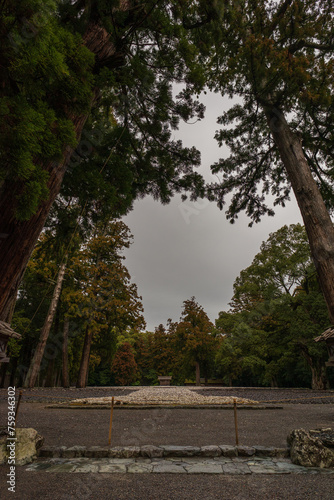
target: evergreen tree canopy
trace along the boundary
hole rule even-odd
[[[29,219],[44,198],[48,196],[48,181],[50,177],[45,164],[49,161],[58,162],[62,157],[65,147],[75,145],[79,138],[75,131],[76,116],[92,112],[86,127],[86,133],[70,163],[73,167],[67,176],[67,184],[78,190],[78,179],[85,180],[92,194],[97,195],[96,189],[108,182],[118,187],[119,195],[135,196],[150,193],[166,202],[174,191],[194,184],[201,185],[200,177],[192,173],[192,166],[199,164],[199,153],[193,148],[183,148],[180,141],[173,141],[171,131],[177,127],[180,118],[187,120],[196,115],[203,117],[203,107],[182,93],[174,100],[172,93],[172,82],[180,80],[183,70],[175,39],[178,35],[182,44],[182,26],[172,26],[168,2],[137,2],[79,2],[26,0],[13,4],[7,1],[1,3],[1,57],[3,69],[0,95],[1,117],[1,179],[3,187],[12,186],[19,201],[15,213],[18,219]],[[104,50],[111,52],[100,60],[94,52],[95,45],[88,48],[92,36],[106,37]],[[99,180],[96,176],[112,150],[112,155],[105,173]],[[88,32],[93,24],[100,34]]]
[[[13,301],[24,270],[53,203],[59,193],[66,172],[63,194],[66,203],[73,198],[80,204],[88,202],[91,217],[96,207],[104,207],[106,218],[125,213],[136,197],[150,194],[166,203],[175,192],[189,190],[193,197],[205,195],[203,180],[192,168],[200,163],[199,152],[194,148],[186,148],[172,136],[180,121],[203,116],[203,107],[186,92],[173,96],[172,85],[188,75],[189,82],[193,77],[193,65],[189,71],[183,60],[191,61],[193,53],[186,39],[186,32],[181,22],[177,20],[170,1],[105,1],[24,0],[14,3],[4,0],[0,7],[0,58],[2,67],[0,93],[0,227],[3,238],[0,249],[0,315],[2,319],[10,319]]]
[[[219,0],[210,3],[209,12],[203,12],[203,5],[198,7],[197,16],[203,21],[191,30],[191,37],[202,53],[200,57],[207,87],[213,91],[231,97],[237,97],[239,102],[219,117],[218,123],[225,126],[215,134],[219,145],[228,145],[231,154],[228,158],[219,160],[212,168],[213,173],[222,174],[222,180],[211,186],[210,195],[223,207],[227,193],[234,193],[226,215],[233,222],[240,211],[246,210],[249,217],[256,223],[265,212],[273,216],[273,210],[267,204],[267,194],[274,196],[274,205],[283,204],[289,199],[291,180],[284,167],[284,159],[274,140],[271,128],[282,130],[281,120],[284,116],[292,132],[302,140],[303,152],[328,208],[332,208],[334,203],[333,190],[334,145],[333,130],[333,71],[334,27],[333,4],[331,0],[283,0],[275,2],[270,0],[260,0],[256,2],[249,0],[229,1]],[[182,9],[185,25],[191,24],[189,10]],[[198,93],[198,84],[193,90]]]

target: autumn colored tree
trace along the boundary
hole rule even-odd
[[[28,387],[34,387],[39,373],[44,353],[53,322],[58,311],[59,316],[58,304],[61,296],[62,287],[65,276],[68,259],[72,257],[79,248],[83,240],[88,238],[89,233],[83,222],[79,218],[80,211],[77,203],[67,204],[66,215],[65,217],[60,200],[55,205],[51,212],[48,220],[48,224],[44,229],[43,234],[38,243],[33,256],[28,265],[29,266],[31,261],[31,270],[38,265],[54,274],[49,276],[49,289],[54,281],[53,293],[36,348],[27,373],[24,385]],[[63,347],[64,355],[64,367],[63,371],[67,371],[66,362],[66,356],[67,348]],[[67,326],[64,329],[64,343],[67,343]]]
[[[59,242],[57,238],[50,238],[46,232],[41,239],[29,263],[21,288],[14,320],[18,325],[25,324],[24,330],[20,329],[23,334],[22,345],[18,362],[18,375],[29,383],[33,369],[35,375],[31,385],[35,384],[37,377],[40,384],[45,380],[52,385],[52,380],[61,378],[57,374],[62,372],[65,386],[69,384],[69,378],[73,381],[80,374],[80,383],[86,384],[89,365],[92,371],[102,363],[105,364],[110,378],[110,367],[116,347],[117,335],[132,328],[140,330],[145,324],[142,314],[142,306],[136,287],[123,263],[122,249],[131,243],[131,236],[125,224],[119,220],[95,227],[95,233],[86,232],[86,240],[71,252],[61,293],[54,320],[48,314],[49,303],[55,305],[52,299],[59,262],[54,248]],[[47,316],[50,336],[45,337],[43,325]],[[35,352],[42,353],[37,363]],[[61,247],[67,240],[63,238]],[[39,346],[43,340],[43,350]]]
[[[142,313],[143,309],[136,285],[131,282],[129,273],[121,261],[125,258],[121,254],[122,249],[129,246],[131,237],[127,227],[122,221],[113,221],[101,227],[96,227],[96,232],[72,261],[71,270],[75,283],[71,288],[64,290],[64,300],[69,306],[69,314],[80,321],[81,328],[84,334],[81,360],[77,384],[78,387],[85,387],[87,382],[89,362],[92,342],[101,336],[107,335],[111,328],[116,328],[120,331],[130,328],[140,329],[146,325]]]
[[[135,359],[132,347],[127,341],[118,348],[111,366],[111,371],[114,376],[116,385],[126,386],[131,384],[136,381],[138,374],[138,368]]]

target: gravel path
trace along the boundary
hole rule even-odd
[[[251,388],[217,388],[205,387],[207,388],[195,389],[198,394],[226,397],[231,395],[242,398],[247,397],[247,398],[261,402],[268,402],[290,404],[334,404],[334,390],[319,391],[308,389],[289,389]]]

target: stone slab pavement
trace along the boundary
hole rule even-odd
[[[24,467],[25,471],[36,472],[41,471],[51,473],[117,473],[190,474],[215,474],[236,475],[259,474],[334,474],[334,469],[308,468],[292,464],[289,459],[251,457],[253,458],[227,457],[216,457],[210,458],[196,457],[144,458],[113,458],[91,459],[82,457],[73,459],[54,458],[50,459],[40,459]]]

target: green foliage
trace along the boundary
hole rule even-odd
[[[184,148],[181,142],[173,140],[172,133],[180,121],[203,116],[203,106],[185,93],[173,98],[172,86],[174,81],[179,81],[186,70],[184,57],[190,62],[195,50],[187,40],[186,31],[174,18],[169,0],[157,3],[148,0],[133,7],[115,2],[75,2],[27,0],[14,5],[6,0],[1,5],[0,35],[2,68],[0,99],[0,181],[5,180],[17,198],[16,217],[20,220],[29,219],[49,193],[48,186],[50,171],[59,169],[66,148],[75,146],[77,139],[75,131],[78,122],[88,118],[83,138],[70,162],[63,189],[64,195],[110,207],[109,214],[116,216],[126,212],[136,197],[150,194],[167,204],[174,192],[189,190],[194,197],[205,194],[203,178],[192,170],[200,161],[199,152],[194,148]],[[84,44],[97,48],[91,40],[103,33],[104,39],[100,44],[95,55]],[[91,138],[90,132],[98,130],[98,144]],[[100,98],[92,104],[93,88]],[[93,32],[98,26],[102,31],[97,35]],[[107,55],[100,60],[99,50]],[[195,71],[193,63],[189,74]],[[106,162],[108,168],[100,168]]]
[[[36,210],[42,200],[48,197],[47,184],[49,177],[45,164],[50,160],[59,161],[62,157],[65,146],[70,145],[74,146],[76,142],[74,127],[69,117],[69,113],[79,113],[87,111],[91,96],[93,79],[91,73],[94,57],[82,44],[81,38],[68,32],[60,23],[56,13],[57,3],[36,1],[31,0],[14,5],[9,2],[3,2],[0,25],[1,29],[1,58],[4,69],[1,78],[0,105],[1,112],[0,119],[0,144],[1,148],[0,163],[0,180],[8,180],[12,185],[18,201],[16,215],[19,220],[28,220]]]
[[[327,308],[318,284],[315,271],[311,261],[304,230],[299,224],[282,228],[269,236],[268,240],[261,245],[261,250],[255,257],[251,265],[240,273],[234,284],[233,308],[229,313],[221,312],[216,322],[216,327],[226,335],[216,358],[217,371],[229,384],[287,386],[310,386],[323,389],[328,382],[324,364],[327,359],[326,346],[315,343],[313,339],[328,327],[329,321]]]
[[[54,286],[54,281],[65,247],[69,253],[68,264],[60,303],[45,352],[53,352],[57,363],[60,368],[63,320],[65,313],[70,319],[69,346],[69,361],[71,380],[74,380],[79,369],[80,357],[86,328],[93,330],[93,340],[91,352],[90,382],[100,386],[106,383],[106,373],[111,384],[110,365],[115,354],[118,337],[122,334],[127,335],[130,331],[134,332],[145,326],[142,310],[141,300],[127,270],[122,262],[124,258],[121,254],[123,248],[129,246],[132,238],[125,224],[120,221],[113,221],[101,227],[95,227],[95,234],[85,230],[82,226],[80,231],[81,239],[77,236],[69,251],[69,242],[73,233],[72,218],[52,226],[42,235],[30,261],[20,290],[16,313],[13,322],[18,332],[24,334],[20,342],[22,346],[19,356],[20,363],[23,368],[29,366],[33,351],[36,346],[40,330],[44,322]],[[41,377],[45,376],[45,369],[51,356],[46,356],[42,368]]]
[[[255,256],[251,265],[246,269],[240,272],[240,276],[236,278],[234,285],[234,295],[231,304],[233,310],[249,310],[254,306],[254,302],[258,302],[262,300],[272,299],[280,297],[285,294],[292,295],[296,287],[301,285],[316,271],[311,266],[311,259],[308,241],[304,228],[299,224],[284,226],[274,233],[271,233],[267,241],[262,243],[259,253]]]
[[[333,177],[333,65],[332,61],[334,16],[332,2],[328,0],[286,1],[282,0],[275,2],[268,0],[233,2],[220,0],[210,3],[210,16],[201,2],[190,2],[191,6],[180,7],[179,13],[186,25],[194,26],[189,31],[189,38],[198,49],[197,59],[201,64],[206,86],[212,91],[235,98],[239,101],[217,119],[222,128],[215,133],[218,144],[228,146],[230,154],[213,165],[212,172],[220,175],[220,181],[212,184],[208,189],[209,198],[217,201],[221,209],[228,195],[233,193],[227,212],[227,218],[234,222],[240,212],[245,211],[252,221],[258,222],[264,214],[273,215],[274,211],[271,205],[284,205],[289,198],[291,186],[284,167],[284,159],[279,155],[269,129],[268,110],[275,110],[271,125],[278,128],[282,114],[287,119],[290,129],[301,139],[305,156],[327,206],[332,209],[334,200]],[[189,91],[198,94],[198,86],[188,83]]]
[[[173,383],[177,382],[175,376],[176,375],[175,366],[177,355],[175,347],[175,341],[174,334],[175,324],[169,321],[166,329],[162,324],[155,328],[155,332],[149,332],[141,333],[135,340],[134,347],[136,354],[136,360],[141,376],[141,383],[144,385],[158,385],[158,376],[169,375],[173,375]]]
[[[178,352],[177,366],[180,371],[185,377],[194,370],[195,363],[199,363],[201,369],[205,371],[205,375],[208,376],[209,368],[212,357],[219,344],[219,338],[215,334],[215,329],[202,307],[196,301],[194,296],[189,300],[184,301],[184,306],[180,320],[175,329],[175,348]]]

